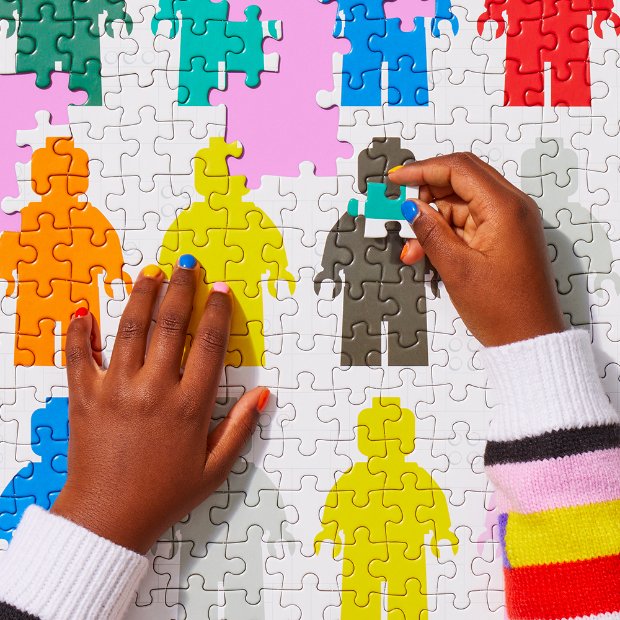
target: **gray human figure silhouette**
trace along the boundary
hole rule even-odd
[[[228,620],[263,620],[266,616],[262,594],[268,557],[275,556],[282,557],[282,544],[292,540],[286,529],[287,517],[279,492],[266,473],[241,456],[224,485],[197,508],[182,522],[173,526],[173,538],[180,548],[178,554],[180,565],[179,602],[184,607],[186,620],[219,620],[223,617]],[[230,409],[235,402],[229,398],[225,405],[218,405],[219,410],[214,417],[219,417],[223,408]]]
[[[398,198],[400,194],[400,187],[388,179],[388,172],[394,167],[415,161],[414,155],[410,150],[402,148],[400,138],[390,137],[375,137],[372,142],[371,146],[361,152],[358,158],[358,186],[361,193],[366,194],[368,190],[368,183],[384,183],[387,187],[386,196],[390,198]]]
[[[537,138],[534,148],[526,150],[523,154],[521,163],[522,189],[536,199],[543,213],[546,241],[552,248],[552,264],[562,310],[570,316],[571,323],[576,326],[591,323],[590,304],[586,274],[596,273],[595,286],[600,287],[604,279],[612,279],[616,292],[620,292],[620,275],[612,273],[613,254],[610,241],[601,223],[593,220],[588,209],[569,199],[578,193],[578,176],[570,171],[578,171],[578,156],[572,149],[564,147],[563,138]]]
[[[382,323],[387,323],[387,357],[389,366],[428,366],[428,344],[424,274],[431,269],[430,264],[406,266],[400,261],[402,242],[399,233],[402,222],[388,222],[385,226],[388,234],[384,237],[364,237],[368,221],[362,216],[355,216],[345,213],[336,223],[327,237],[321,264],[322,270],[315,278],[315,293],[319,294],[321,283],[327,280],[334,281],[333,298],[343,294],[343,309],[341,343],[341,366],[381,366]],[[368,148],[360,152],[358,159],[358,184],[360,193],[367,193],[369,184],[383,184],[387,198],[399,198],[402,188],[388,180],[388,171],[394,167],[415,161],[414,154],[401,146],[401,138],[375,137]],[[433,292],[437,295],[436,282],[433,280]]]
[[[364,238],[364,220],[362,216],[352,217],[346,212],[332,228],[327,238],[321,264],[322,270],[315,278],[315,293],[319,293],[321,283],[327,280],[334,281],[333,298],[343,294],[341,366],[381,366],[381,335],[382,321],[388,324],[387,353],[389,366],[426,366],[428,362],[428,349],[424,265],[404,266],[400,260],[402,241],[399,235],[400,223],[387,223],[387,236],[383,238]]]

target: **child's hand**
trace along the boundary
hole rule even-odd
[[[145,269],[136,283],[121,320],[109,369],[102,371],[94,361],[90,342],[94,328],[92,315],[74,318],[69,328],[66,351],[69,388],[70,435],[67,482],[51,510],[116,543],[141,553],[146,552],[164,530],[190,511],[221,485],[255,427],[259,409],[264,406],[269,394],[268,390],[257,388],[246,394],[217,428],[209,434],[209,427],[229,337],[232,302],[227,285],[216,285],[209,297],[182,376],[180,369],[192,308],[198,270],[195,259],[185,255],[174,271],[147,350],[147,340],[153,308],[164,276],[156,266]]]
[[[534,201],[507,181],[500,173],[470,153],[459,153],[413,163],[391,173],[390,180],[400,185],[420,185],[420,200],[415,201],[419,211],[412,224],[418,240],[409,240],[401,256],[404,263],[412,264],[426,254],[440,274],[457,310],[474,336],[485,346],[496,346],[564,330],[565,326],[559,305],[542,228],[540,212]],[[415,214],[415,206],[406,202],[402,211],[411,222]],[[439,213],[428,205],[434,201]]]

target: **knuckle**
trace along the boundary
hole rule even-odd
[[[198,333],[196,337],[199,345],[205,351],[216,354],[222,354],[226,352],[228,342],[228,338],[226,334],[223,330],[209,327]]]
[[[453,154],[452,158],[452,162],[453,167],[460,171],[471,170],[475,166],[477,166],[480,160],[474,155],[470,152],[458,152]]]
[[[217,295],[210,295],[208,301],[208,307],[218,313],[227,314],[231,312],[231,303],[229,295],[215,294]]]
[[[195,274],[193,271],[185,269],[176,269],[169,283],[169,289],[178,289],[182,291],[192,290],[195,286]]]
[[[117,334],[117,338],[121,340],[126,340],[145,337],[148,329],[147,324],[135,317],[131,316],[127,316],[122,318],[121,322],[120,322]]]
[[[165,334],[177,335],[181,332],[185,332],[187,320],[185,316],[179,312],[167,311],[160,316],[157,320],[158,328]]]
[[[414,223],[415,232],[418,240],[424,248],[429,248],[431,249],[441,243],[441,232],[438,223],[431,217],[422,213],[421,213]]]
[[[236,425],[235,431],[239,440],[239,444],[242,445],[246,443],[253,435],[255,426],[246,418],[242,417]]]
[[[131,295],[137,297],[150,296],[153,292],[155,288],[155,281],[150,278],[140,278],[133,286]]]
[[[71,344],[75,339],[80,338],[82,334],[86,331],[86,329],[84,321],[76,320],[72,320],[69,324],[67,332],[67,345]]]
[[[519,193],[512,198],[509,202],[509,207],[516,219],[520,222],[524,222],[533,218],[540,216],[540,212],[535,202],[525,194]]]
[[[86,351],[84,347],[78,344],[68,342],[65,354],[66,356],[66,361],[68,366],[73,366],[78,365],[84,362],[91,353],[90,351]]]

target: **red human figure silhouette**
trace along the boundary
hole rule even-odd
[[[32,160],[32,188],[42,199],[29,204],[21,210],[21,230],[17,232],[4,232],[0,238],[0,278],[8,281],[5,295],[10,296],[17,292],[14,365],[54,366],[55,334],[60,335],[64,361],[65,338],[70,318],[78,307],[88,307],[97,322],[100,316],[99,274],[103,274],[105,292],[113,298],[112,282],[120,278],[129,292],[132,281],[123,270],[124,258],[118,234],[102,213],[96,207],[78,198],[88,190],[88,155],[84,150],[75,148],[72,138],[48,138],[45,147],[34,152]]]
[[[497,38],[506,33],[506,61],[504,105],[517,106],[544,106],[544,62],[551,64],[551,106],[576,106],[587,107],[591,105],[588,22],[594,13],[593,32],[602,39],[602,23],[610,20],[616,32],[620,35],[620,18],[613,10],[613,0],[485,0],[485,12],[478,18],[478,30],[481,35],[485,24],[490,19],[498,23]]]

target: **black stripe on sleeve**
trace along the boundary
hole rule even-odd
[[[37,617],[22,611],[6,603],[0,602],[0,620],[39,620],[39,618]]]
[[[608,425],[548,432],[539,436],[504,442],[489,441],[486,446],[485,457],[485,465],[489,466],[499,464],[534,461],[554,458],[612,448],[620,446],[620,425],[611,424]]]

